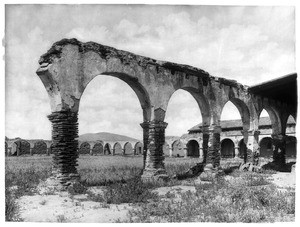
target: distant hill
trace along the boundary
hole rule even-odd
[[[100,132],[98,133],[90,133],[84,134],[79,136],[78,140],[81,141],[94,141],[98,140],[111,141],[139,141],[137,139],[121,135],[105,132]]]

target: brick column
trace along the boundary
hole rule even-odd
[[[203,181],[211,181],[223,170],[220,170],[220,139],[221,127],[217,125],[212,125],[206,132],[205,135],[205,139],[206,141],[203,141],[203,147],[207,140],[208,138],[208,148],[205,165],[204,170],[201,174],[200,176],[200,180]],[[207,132],[208,130],[208,135],[207,137]]]
[[[256,130],[251,130],[247,131],[242,131],[244,137],[244,141],[246,145],[247,149],[246,153],[244,155],[244,163],[251,163],[254,165],[258,165],[259,157],[260,153],[259,142],[259,137],[260,131]]]
[[[164,179],[168,178],[168,175],[167,175],[165,170],[164,161],[163,146],[165,142],[165,128],[167,127],[167,123],[160,121],[152,121],[150,122],[149,123],[149,134],[146,157],[145,167],[143,171],[142,179],[145,180],[153,180]]]
[[[285,165],[286,163],[285,157],[286,147],[286,136],[281,134],[272,134],[273,142],[273,148],[274,146],[273,154],[273,162],[279,165]]]
[[[48,117],[52,124],[52,140],[53,142],[52,151],[54,155],[53,157],[52,172],[52,180],[57,183],[57,189],[65,190],[69,186],[74,183],[79,181],[79,175],[76,168],[77,164],[78,154],[78,142],[76,138],[78,137],[78,123],[77,111],[76,113],[69,111],[60,111],[56,112],[52,112]]]
[[[220,139],[221,127],[216,125],[214,125],[209,128],[209,134],[208,151],[206,160],[206,164],[214,168],[216,168],[220,166]]]
[[[208,152],[208,148],[209,136],[209,127],[207,126],[203,126],[202,129],[202,141],[203,157],[203,163],[207,163],[206,162]]]
[[[140,124],[143,129],[143,153],[142,151],[143,155],[143,169],[145,169],[146,161],[147,151],[148,147],[149,135],[149,128],[150,122],[148,121],[146,121]]]

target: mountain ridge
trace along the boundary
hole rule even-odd
[[[113,133],[105,132],[99,132],[97,133],[87,133],[80,135],[79,136],[78,140],[81,141],[94,141],[98,140],[111,141],[142,141],[131,137],[126,136]]]

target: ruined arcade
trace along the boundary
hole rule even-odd
[[[50,50],[39,59],[40,68],[36,71],[48,93],[52,112],[48,117],[52,124],[53,178],[65,188],[79,179],[77,171],[78,145],[78,111],[81,97],[89,82],[98,75],[104,75],[116,77],[127,83],[135,92],[140,102],[144,120],[140,123],[143,130],[143,136],[144,168],[142,176],[143,180],[167,178],[164,163],[163,146],[165,142],[165,131],[167,124],[164,120],[169,101],[173,93],[179,89],[187,90],[197,101],[202,117],[202,137],[205,168],[201,176],[212,176],[218,172],[220,164],[220,135],[221,131],[220,118],[224,105],[230,100],[238,109],[242,118],[244,142],[247,148],[242,162],[256,165],[259,151],[258,139],[259,131],[259,115],[264,108],[270,116],[272,127],[272,135],[275,146],[274,161],[283,164],[285,152],[285,132],[287,120],[291,114],[296,120],[296,112],[297,108],[295,104],[276,97],[265,95],[257,88],[250,88],[231,80],[215,77],[200,69],[190,66],[160,61],[137,55],[92,42],[83,43],[75,39],[64,39],[53,44]]]

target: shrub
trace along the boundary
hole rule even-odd
[[[149,184],[143,183],[140,178],[141,177],[135,177],[135,178],[128,180],[126,183],[118,182],[108,185],[104,191],[103,195],[94,195],[90,194],[90,198],[94,201],[100,202],[104,202],[108,204],[134,203],[144,203],[151,199],[154,200],[158,198],[158,196],[154,193],[149,190],[153,187]]]

